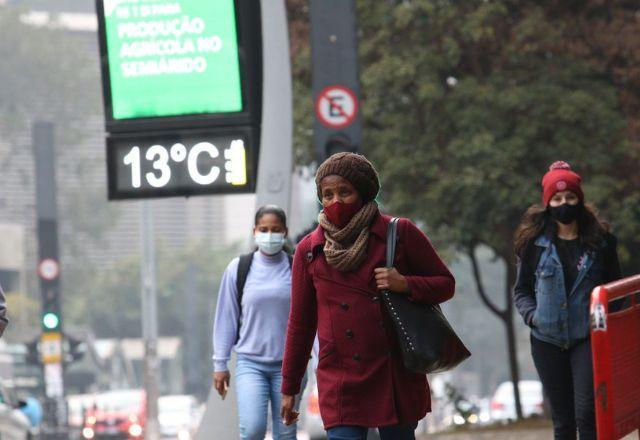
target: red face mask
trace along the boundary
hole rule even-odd
[[[340,228],[344,228],[358,211],[363,207],[363,202],[359,199],[357,202],[349,203],[336,202],[329,206],[324,208],[323,211],[331,223]]]

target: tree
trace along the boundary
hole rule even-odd
[[[160,336],[170,336],[181,335],[187,352],[192,343],[196,345],[197,362],[190,362],[186,355],[184,360],[187,371],[195,369],[199,387],[192,387],[189,391],[200,394],[207,391],[200,385],[208,380],[211,358],[211,331],[219,283],[226,266],[236,252],[234,247],[214,252],[204,243],[186,247],[180,251],[169,251],[160,246],[157,253],[158,332]],[[140,257],[134,256],[120,261],[107,271],[95,273],[92,284],[83,291],[83,295],[77,294],[65,302],[66,322],[89,325],[98,338],[139,338],[141,333]],[[193,295],[189,296],[189,287],[194,289]],[[191,278],[193,286],[187,286]]]
[[[586,179],[586,192],[590,200],[610,206],[609,200],[638,196],[638,190],[623,189],[615,172],[620,163],[638,163],[625,136],[626,123],[615,85],[601,68],[561,49],[567,23],[550,22],[542,6],[510,1],[441,2],[430,0],[416,0],[407,2],[359,2],[359,23],[366,153],[378,164],[383,183],[382,200],[393,211],[424,221],[436,238],[452,245],[471,259],[477,290],[487,307],[504,323],[508,342],[511,376],[514,384],[518,381],[511,287],[515,282],[516,259],[512,249],[512,234],[527,205],[540,200],[539,180],[549,164],[558,159],[568,160]],[[486,294],[475,250],[484,244],[507,265],[503,308],[499,308]],[[519,392],[514,388],[519,417]],[[625,225],[637,235],[637,225]]]

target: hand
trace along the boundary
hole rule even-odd
[[[394,292],[409,292],[409,286],[405,276],[401,275],[395,268],[383,268],[378,268],[374,269],[375,277],[378,290],[388,290]]]
[[[229,371],[223,371],[219,372],[214,372],[214,386],[216,390],[223,400],[225,399],[227,391],[229,386],[230,380],[230,375]]]
[[[282,394],[281,410],[280,414],[284,424],[288,426],[298,422],[299,412],[294,409],[295,403],[295,396]]]

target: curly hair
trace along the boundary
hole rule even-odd
[[[514,235],[514,251],[518,257],[522,257],[530,243],[543,233],[555,238],[557,232],[557,224],[551,217],[549,209],[539,204],[534,204],[527,209]],[[578,235],[582,244],[587,247],[594,249],[599,248],[605,236],[610,231],[610,225],[599,217],[597,209],[594,206],[580,202],[582,209],[580,209],[577,220],[578,228]]]

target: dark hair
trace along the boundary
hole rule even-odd
[[[283,209],[275,205],[264,205],[258,209],[255,215],[255,219],[254,226],[257,226],[260,220],[263,216],[268,214],[272,214],[278,217],[278,218],[282,223],[285,228],[287,228],[287,220],[286,215]]]
[[[539,204],[534,204],[527,209],[514,235],[514,250],[517,256],[522,257],[529,244],[539,236],[545,234],[555,239],[557,232],[557,224],[551,217],[549,209]],[[578,235],[582,244],[589,248],[596,249],[600,247],[605,235],[609,232],[610,228],[608,223],[599,218],[597,209],[591,205],[579,202],[582,207],[579,212],[577,220],[578,226]]]

